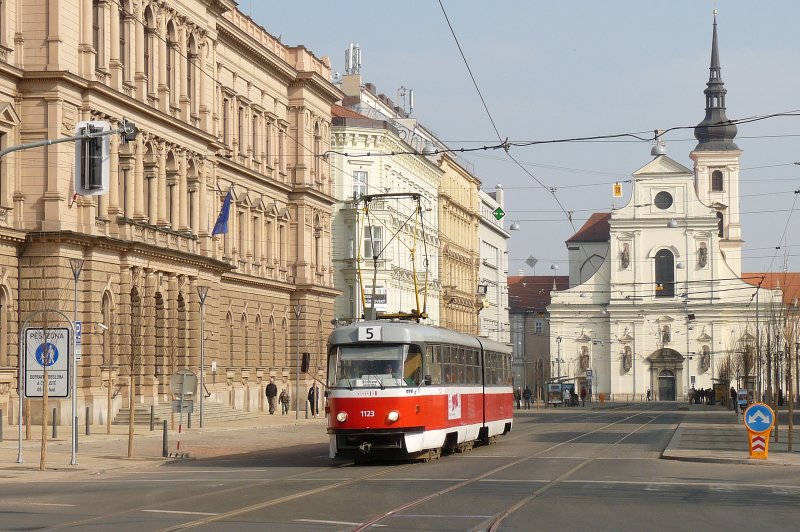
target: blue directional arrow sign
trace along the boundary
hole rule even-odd
[[[751,431],[757,433],[765,432],[771,428],[774,422],[774,413],[770,407],[762,403],[755,403],[746,410],[744,416],[744,422],[746,427]]]

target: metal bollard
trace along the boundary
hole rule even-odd
[[[85,409],[85,435],[90,435],[90,408],[87,406]]]
[[[187,429],[191,429],[192,427],[192,413],[190,412],[188,412],[187,417]]]
[[[163,420],[163,429],[162,452],[162,457],[167,458],[169,453],[168,450],[168,431],[167,420]]]
[[[155,424],[154,417],[154,405],[150,405],[150,431],[154,431],[154,422]]]
[[[56,412],[56,408],[53,408],[52,413],[52,439],[56,439],[57,437],[57,433]]]

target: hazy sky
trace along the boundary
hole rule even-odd
[[[548,140],[627,133],[652,134],[652,130],[695,125],[704,118],[704,90],[709,71],[713,8],[718,10],[718,35],[722,75],[727,91],[727,117],[734,119],[800,110],[800,5],[799,1],[705,0],[503,1],[443,0],[444,7],[501,138],[513,141]],[[398,87],[414,88],[416,118],[453,148],[498,144],[498,137],[474,86],[437,0],[381,1],[239,1],[240,9],[287,45],[303,45],[319,57],[329,56],[334,71],[344,72],[344,52],[351,41],[362,49],[362,78],[395,101]],[[561,263],[560,273],[567,273],[565,242],[593,212],[609,212],[614,202],[611,185],[616,181],[624,182],[624,197],[615,201],[618,207],[628,202],[631,174],[651,160],[649,143],[633,140],[552,143],[512,148],[510,154],[547,187],[552,187],[563,208],[574,213],[572,225],[554,197],[500,150],[465,155],[489,192],[499,183],[506,189],[506,227],[516,220],[522,228],[509,239],[509,274],[534,274],[524,261],[531,255],[538,259],[535,274],[551,274],[550,264]],[[781,271],[787,263],[789,271],[800,271],[800,193],[800,135],[800,116],[787,116],[738,125],[737,145],[742,149],[740,206],[744,240],[743,271]],[[691,128],[666,134],[667,155],[691,169],[689,154],[696,144]]]

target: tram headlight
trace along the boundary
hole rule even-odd
[[[347,416],[348,417],[346,412],[339,412],[336,417],[337,421],[341,423],[343,423],[347,420]]]
[[[394,410],[389,412],[387,416],[387,420],[390,422],[396,422],[399,418],[399,412]]]

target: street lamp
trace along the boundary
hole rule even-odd
[[[72,399],[71,403],[72,417],[72,429],[71,458],[70,465],[77,465],[77,397],[77,381],[76,377],[77,371],[77,355],[76,351],[77,341],[77,333],[76,329],[77,325],[77,283],[84,264],[84,259],[70,258],[69,261],[73,273],[74,283],[74,301],[73,324],[72,381]]]
[[[204,342],[205,344],[204,325],[205,320],[204,311],[204,307],[207,294],[208,294],[209,286],[205,285],[197,285],[197,291],[200,302],[200,387],[200,428],[204,428],[204,399],[205,395],[204,378]]]

